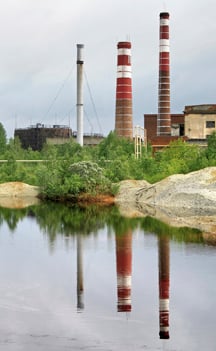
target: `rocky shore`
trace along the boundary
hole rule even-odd
[[[210,167],[184,175],[180,174],[171,176],[159,182],[152,184],[142,180],[138,181],[134,180],[126,180],[119,183],[119,191],[115,198],[106,199],[106,203],[109,201],[115,202],[123,216],[130,217],[138,217],[149,216],[154,217],[170,225],[177,226],[187,226],[196,228],[202,231],[216,236],[216,167]],[[20,208],[40,203],[38,198],[40,193],[39,187],[32,186],[21,182],[0,183],[0,207]],[[102,204],[103,199],[99,198]]]
[[[150,216],[155,217],[170,225],[179,226],[188,226],[200,229],[200,230],[216,234],[216,167],[210,167],[184,175],[173,175],[159,182],[152,184],[145,181],[140,181],[128,180],[120,182],[120,188],[115,200],[123,216],[137,217]]]

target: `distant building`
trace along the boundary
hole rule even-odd
[[[38,122],[36,125],[31,126],[27,128],[15,129],[14,137],[19,137],[21,144],[21,146],[25,149],[31,148],[32,150],[36,151],[36,150],[40,151],[45,144],[63,144],[68,142],[72,139],[77,140],[77,133],[72,131],[68,126],[60,125],[47,126]],[[95,145],[99,143],[104,137],[100,134],[84,134],[84,145]]]
[[[199,105],[185,106],[184,112],[185,128],[185,135],[191,140],[206,140],[209,135],[214,131],[216,131],[216,104],[202,104],[204,105]]]
[[[180,138],[188,142],[198,143],[204,146],[208,145],[207,144],[207,139],[210,134],[214,131],[216,131],[216,105],[211,104],[206,104],[202,105],[197,105],[185,106],[184,113],[180,114],[171,114],[171,136],[157,136],[157,114],[144,114],[144,127],[146,132],[147,142],[151,144],[154,150],[155,151],[168,145],[172,141]]]
[[[147,139],[151,144],[151,140],[155,139],[157,136],[157,114],[145,114],[144,117],[144,127],[147,133]],[[174,137],[184,136],[184,114],[171,114],[171,135],[167,137],[173,136]]]
[[[168,145],[170,142],[178,139],[181,138],[185,140],[184,131],[184,114],[172,114],[170,115],[171,127],[171,135],[163,135],[158,136],[157,133],[157,114],[145,114],[144,117],[144,126],[147,143],[151,144],[152,147],[154,152]]]
[[[24,149],[30,148],[35,151],[36,150],[41,150],[45,143],[49,143],[58,144],[67,142],[72,136],[72,131],[70,127],[59,125],[47,126],[38,122],[36,125],[33,125],[27,128],[15,129],[14,137],[19,137],[21,145]]]

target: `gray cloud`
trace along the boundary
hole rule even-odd
[[[181,112],[187,104],[214,102],[216,83],[215,75],[216,49],[216,23],[214,19],[216,3],[212,0],[185,1],[167,0],[165,4],[158,0],[151,2],[136,0],[120,0],[113,2],[106,0],[81,0],[77,1],[65,0],[60,1],[54,0],[10,0],[1,5],[0,22],[0,120],[6,128],[8,137],[13,136],[15,126],[26,127],[31,123],[43,122],[51,125],[58,121],[67,124],[70,116],[72,125],[72,129],[76,129],[75,107],[76,101],[76,43],[84,43],[85,69],[97,113],[105,135],[114,128],[115,92],[117,41],[130,39],[132,46],[133,95],[134,123],[143,124],[143,113],[157,112],[158,51],[159,43],[159,13],[165,10],[170,12],[171,70],[171,79],[172,83],[171,100],[172,112]],[[84,125],[84,129],[87,133],[93,126],[94,132],[98,132],[99,128],[89,96],[88,88],[85,87],[85,110],[88,117]],[[61,93],[52,105],[52,103],[60,89]]]

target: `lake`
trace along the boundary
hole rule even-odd
[[[102,207],[90,206],[81,208],[59,204],[47,203],[19,210],[0,208],[0,349],[6,351],[16,351],[99,350],[103,351],[120,350],[128,351],[132,350],[215,351],[216,347],[215,327],[216,321],[216,246],[206,243],[201,232],[188,228],[174,228],[150,217],[129,219],[121,217],[116,207]]]

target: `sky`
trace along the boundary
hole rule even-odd
[[[15,128],[26,128],[37,123],[49,124],[71,125],[72,130],[76,130],[76,68],[77,44],[84,44],[84,132],[102,133],[106,136],[115,126],[115,101],[117,58],[117,42],[131,40],[132,48],[133,119],[134,125],[143,125],[143,113],[157,113],[157,106],[159,46],[159,13],[165,11],[170,12],[170,63],[171,85],[171,113],[181,113],[186,105],[216,103],[216,4],[215,0],[114,0],[2,0],[0,15],[0,121],[3,125],[9,138],[13,138]]]

